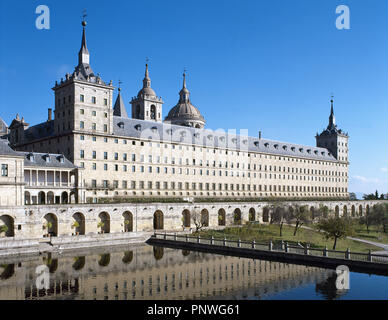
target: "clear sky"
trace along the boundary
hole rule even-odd
[[[177,102],[184,68],[188,70],[188,82],[192,103],[200,109],[211,129],[248,129],[250,135],[256,136],[261,129],[265,138],[315,146],[315,134],[327,126],[330,109],[330,95],[335,95],[335,113],[338,126],[350,135],[350,191],[361,192],[388,191],[388,149],[387,145],[388,93],[388,0],[349,0],[345,1],[323,0],[212,0],[82,1],[59,1],[55,0],[23,1],[0,0],[0,116],[9,124],[18,112],[29,124],[36,124],[47,119],[47,108],[54,106],[53,88],[55,81],[74,71],[81,42],[81,17],[83,8],[88,11],[87,42],[93,68],[106,82],[122,80],[123,96],[129,112],[130,108],[129,100],[141,89],[146,56],[149,60],[153,90],[164,99],[164,117]],[[36,7],[43,4],[50,8],[50,30],[39,30],[35,27]],[[350,30],[338,30],[335,25],[337,17],[336,6],[346,4],[350,10]]]

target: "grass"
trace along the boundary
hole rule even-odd
[[[369,228],[369,234],[365,225],[362,225],[358,224],[355,229],[356,232],[353,237],[365,240],[386,244],[388,244],[388,233],[385,233],[380,229],[374,226],[373,226]]]
[[[315,230],[301,229],[300,228],[296,236],[293,235],[294,229],[292,226],[283,225],[283,234],[281,238],[279,235],[279,225],[261,225],[251,225],[240,227],[228,227],[222,230],[204,230],[200,232],[200,236],[208,238],[212,236],[215,238],[225,238],[232,240],[236,240],[240,239],[245,241],[268,242],[271,240],[275,243],[283,241],[293,244],[299,242],[303,245],[309,244],[311,248],[324,248],[326,245],[329,250],[332,249],[334,241],[333,239],[326,240],[323,234]],[[372,245],[362,243],[347,239],[338,239],[336,251],[344,251],[348,248],[354,252],[368,252],[369,250],[378,251],[381,249]]]

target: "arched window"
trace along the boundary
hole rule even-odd
[[[152,105],[151,108],[151,120],[156,120],[156,109],[155,105]]]
[[[140,107],[140,105],[137,105],[135,111],[135,117],[136,119],[140,119],[141,112]]]

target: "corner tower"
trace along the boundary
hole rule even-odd
[[[349,138],[348,134],[337,128],[334,112],[334,101],[332,97],[331,104],[331,110],[328,127],[321,134],[317,134],[316,139],[317,143],[317,147],[327,148],[335,158],[340,162],[348,164],[348,142]]]
[[[133,98],[131,102],[132,108],[132,118],[135,119],[154,121],[158,122],[162,122],[162,110],[163,102],[162,98],[156,96],[155,91],[151,87],[151,80],[149,76],[148,64],[146,64],[145,77],[143,80],[143,88],[139,92],[137,96]]]

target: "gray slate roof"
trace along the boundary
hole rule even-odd
[[[28,141],[32,141],[37,140],[48,137],[54,136],[55,132],[54,131],[54,121],[48,121],[50,122],[45,122],[28,128],[25,132],[25,139]]]
[[[73,169],[77,168],[75,165],[62,155],[58,154],[33,153],[27,152],[19,152],[19,154],[24,155],[25,159],[24,162],[24,166],[27,167],[39,167],[44,168],[42,167],[51,168],[60,168]],[[33,155],[33,162],[31,157],[31,155]],[[46,161],[47,157],[49,158],[49,161]],[[63,160],[63,162],[60,161],[61,157]]]
[[[126,110],[125,105],[122,98],[121,94],[120,90],[116,100],[114,107],[114,116],[124,117],[127,118],[128,116]]]
[[[9,156],[23,156],[18,152],[14,151],[9,145],[9,144],[8,140],[4,139],[0,139],[0,155]]]
[[[301,157],[314,160],[329,161],[333,161],[338,162],[335,158],[327,149],[282,142],[271,140],[232,134],[223,132],[173,125],[157,122],[119,117],[113,117],[114,126],[113,131],[115,136],[120,136],[156,140],[163,142],[170,142],[192,144],[194,145],[238,150],[242,152],[248,152],[263,153],[282,156],[288,156]]]

